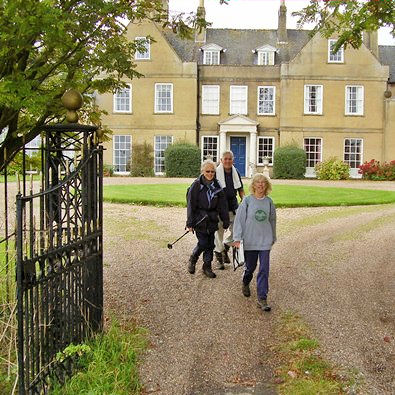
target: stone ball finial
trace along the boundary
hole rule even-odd
[[[389,98],[391,98],[392,94],[393,93],[389,90],[386,90],[384,93],[384,97],[388,99]]]
[[[76,111],[77,110],[82,107],[83,102],[83,98],[81,94],[81,93],[74,89],[70,89],[64,93],[61,99],[62,103],[67,110],[66,116],[66,120],[70,123],[74,123],[78,122],[78,115]]]

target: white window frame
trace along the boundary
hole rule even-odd
[[[268,51],[258,51],[258,65],[269,65],[270,63],[270,52]]]
[[[205,157],[204,153],[205,147],[205,139],[212,139],[216,141],[216,148],[214,156],[211,155],[209,155],[213,157],[211,158],[215,163],[219,162],[219,137],[215,135],[206,135],[201,137],[201,160],[203,163],[203,160],[207,159],[208,154]],[[215,150],[211,148],[210,150],[214,151]]]
[[[166,114],[173,113],[173,83],[155,83],[155,96],[154,109],[154,113],[159,114]],[[170,110],[159,110],[158,107],[158,89],[156,89],[160,86],[164,86],[166,85],[171,87],[171,106]]]
[[[257,91],[257,114],[260,115],[271,116],[275,116],[276,112],[276,87],[274,86],[258,86]],[[263,89],[267,89],[265,88],[269,88],[273,89],[273,112],[269,113],[270,112],[261,112],[260,109],[260,90]],[[262,104],[264,104],[265,100],[264,100],[262,100]],[[266,100],[266,101],[270,101],[268,100]]]
[[[362,85],[346,85],[345,90],[345,115],[356,116],[360,116],[364,115],[364,86]],[[357,93],[359,88],[361,93],[361,97],[360,98],[356,97],[356,112],[351,112],[349,111],[349,107],[348,88],[357,88]],[[359,109],[358,107],[358,102],[361,102]],[[358,97],[358,92],[357,95]]]
[[[314,169],[316,164],[320,162],[322,162],[323,154],[323,138],[321,137],[316,137],[312,136],[310,137],[304,137],[303,144],[304,149],[306,153],[306,168],[310,168]],[[316,140],[320,140],[320,152],[307,150],[306,147],[306,141],[307,139],[312,140],[310,139]],[[308,158],[308,154],[315,154],[319,153],[319,159],[315,159],[313,160],[314,164],[314,166],[308,166],[308,162],[312,162],[313,161]],[[314,146],[314,147],[318,147],[315,141]],[[311,143],[307,145],[311,146]]]
[[[135,37],[135,41],[138,40],[145,40],[145,43],[147,50],[146,52],[142,53],[136,50],[135,55],[135,60],[150,60],[150,40],[145,37]]]
[[[117,174],[129,174],[129,171],[126,170],[128,164],[131,160],[132,156],[132,136],[130,135],[125,135],[121,134],[123,135],[113,135],[113,161],[114,173]],[[130,155],[125,165],[125,171],[116,171],[115,168],[117,166],[121,166],[120,164],[116,164],[115,160],[116,158],[115,152],[118,151],[126,150],[126,148],[122,149],[123,148],[116,148],[116,143],[117,137],[125,137],[123,136],[131,138],[130,139],[130,145],[129,152],[130,150]],[[122,142],[118,142],[119,145]]]
[[[169,143],[165,149],[170,145],[172,145],[174,140],[174,137],[171,135],[155,135],[154,138],[154,171],[155,175],[164,175],[165,173],[164,163],[163,165],[164,171],[157,171],[156,168],[156,153],[162,151],[162,149],[157,149],[156,146],[156,138],[159,137],[169,137],[171,138],[171,142]],[[165,151],[164,149],[163,151]]]
[[[230,88],[230,93],[229,97],[230,103],[230,109],[229,113],[232,115],[236,114],[247,115],[248,113],[248,86],[246,85],[231,85]],[[232,107],[232,100],[234,103],[235,99],[232,99],[232,92],[233,92],[235,88],[243,88],[245,92],[244,107],[244,109],[240,112],[234,112],[233,108]],[[237,100],[241,102],[241,99],[239,99]]]
[[[121,89],[116,91],[113,96],[113,112],[116,113],[132,113],[132,86],[129,82],[126,87],[122,88]],[[128,109],[126,110],[118,110],[117,107],[117,100],[120,99],[124,99],[126,98],[116,96],[118,95],[120,91],[127,91],[125,90],[129,90],[129,102]]]
[[[220,86],[218,85],[202,85],[202,114],[209,115],[218,115],[220,112]],[[208,91],[213,91],[215,87],[217,92],[216,91],[217,97],[215,101],[215,99],[207,99]],[[215,102],[216,101],[216,104],[212,104]]]
[[[343,152],[343,160],[344,162],[349,164],[350,165],[350,169],[358,169],[358,166],[362,165],[363,163],[363,153],[364,143],[363,138],[347,137],[345,139],[344,137]],[[347,140],[351,141],[352,140],[361,142],[360,147],[360,152],[346,152],[346,142]],[[360,163],[355,167],[351,167],[350,163],[353,162],[357,162],[356,160],[346,159],[345,156],[346,154],[351,155],[360,155]],[[350,143],[349,147],[351,148],[352,146]]]
[[[203,64],[206,65],[219,65],[220,63],[220,50],[203,50]],[[216,56],[216,60],[214,62],[214,56]]]
[[[258,61],[257,59],[257,64],[260,65],[264,66],[269,65],[274,65],[275,63],[275,51],[267,50],[263,50],[261,51],[257,51]]]
[[[259,147],[260,145],[260,141],[263,140],[264,141],[265,139],[273,141],[272,142],[272,151],[271,160],[269,160],[269,162],[268,166],[273,166],[274,159],[275,141],[275,137],[269,136],[258,136],[257,145],[257,165],[263,166],[263,157],[268,155],[263,155],[264,153],[263,151],[262,156],[262,160],[260,160],[260,151]]]
[[[333,53],[331,49],[333,44],[334,44],[338,41],[335,39],[329,39],[328,42],[328,63],[344,63],[344,48],[342,45],[336,53]],[[340,53],[340,59],[336,59],[339,55]]]
[[[304,87],[304,114],[307,114],[322,115],[323,109],[323,85],[315,84],[305,84]],[[320,88],[320,96],[318,100],[316,97],[316,103],[317,111],[310,111],[310,99],[309,92],[311,91],[308,89],[312,87],[316,87]]]

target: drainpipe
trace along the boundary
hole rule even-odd
[[[197,105],[196,124],[196,143],[199,148],[200,146],[200,127],[201,129],[200,120],[200,73],[199,66],[197,63]]]

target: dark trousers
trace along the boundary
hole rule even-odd
[[[245,269],[243,277],[243,282],[246,286],[250,283],[253,277],[253,274],[257,266],[258,256],[260,262],[259,269],[257,277],[257,290],[258,298],[262,299],[266,299],[269,289],[268,278],[269,280],[269,264],[270,250],[247,250],[244,251],[245,261]]]
[[[203,263],[211,263],[213,259],[213,251],[215,246],[214,239],[215,232],[209,233],[205,232],[201,232],[195,231],[198,242],[192,253],[197,259],[203,252]]]

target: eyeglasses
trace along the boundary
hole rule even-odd
[[[215,173],[215,171],[211,170],[206,170],[203,172],[208,173]]]

